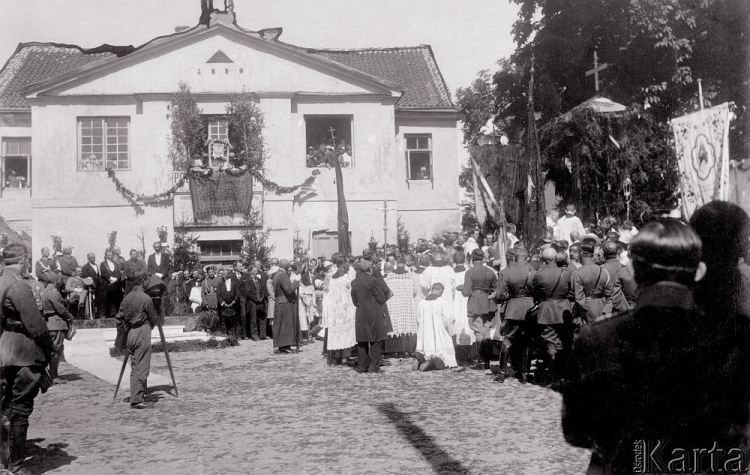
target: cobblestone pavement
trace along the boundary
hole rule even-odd
[[[165,393],[165,387],[151,389],[158,400],[153,410],[131,411],[123,393],[112,404],[113,386],[63,362],[60,372],[66,381],[39,397],[31,422],[27,451],[29,468],[35,473],[114,474],[214,474],[281,473],[285,474],[432,473],[572,474],[585,472],[589,452],[568,446],[563,439],[560,426],[560,396],[550,390],[509,380],[501,386],[480,371],[410,372],[410,361],[393,359],[381,374],[358,374],[349,368],[327,366],[321,355],[322,342],[302,347],[301,354],[273,355],[271,342],[243,341],[240,347],[171,355],[178,383],[179,399]],[[164,355],[153,355],[152,370],[168,376]]]

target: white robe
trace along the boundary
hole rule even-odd
[[[425,355],[427,359],[437,356],[444,362],[446,367],[456,367],[457,363],[452,338],[447,329],[454,325],[451,306],[443,297],[433,300],[424,300],[420,303],[418,319],[417,345],[416,351]]]
[[[451,332],[456,338],[457,345],[472,345],[476,340],[473,330],[470,328],[467,313],[468,298],[463,296],[462,292],[455,288],[464,284],[465,271],[454,273],[454,282],[453,291],[454,295],[453,306],[453,312],[455,321]]]

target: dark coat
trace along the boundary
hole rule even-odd
[[[100,273],[103,285],[106,287],[113,286],[121,286],[124,277],[121,269],[117,262],[113,260],[114,269],[112,272],[109,268],[109,266],[106,259],[100,263]],[[109,282],[111,277],[117,278],[117,282],[113,283]]]
[[[220,314],[227,314],[226,310],[230,309],[234,311],[234,315],[230,315],[233,316],[239,314],[240,308],[239,309],[240,289],[236,282],[232,278],[231,283],[231,290],[226,290],[226,282],[222,280],[220,284],[217,287],[217,297],[218,309]]]
[[[366,273],[358,271],[356,277],[352,282],[352,301],[356,307],[355,324],[356,342],[377,342],[387,339],[386,323],[383,311],[382,306],[386,301],[386,296],[383,291],[376,278]]]
[[[750,319],[741,315],[705,316],[695,309],[691,289],[672,282],[662,282],[643,289],[633,312],[599,321],[582,328],[574,342],[571,378],[562,388],[563,398],[562,427],[566,440],[575,447],[596,448],[590,467],[596,473],[633,473],[634,440],[660,440],[668,445],[661,450],[665,464],[669,461],[672,448],[679,447],[693,454],[693,448],[711,448],[715,442],[722,450],[739,446],[747,453],[746,443],[743,439],[748,420],[750,396]],[[644,458],[648,459],[650,450],[646,448]]]
[[[0,337],[0,367],[13,366],[21,366],[46,365],[53,350],[52,340],[49,335],[47,326],[38,307],[30,287],[24,282],[20,280],[20,271],[12,267],[5,267],[0,278],[0,296],[7,291],[5,301],[1,303],[6,321],[5,328]]]
[[[263,300],[263,287],[262,281],[255,276],[250,275],[249,273],[245,273],[240,281],[240,290],[245,299],[251,301],[256,304],[261,304]]]
[[[601,265],[602,268],[607,270],[613,283],[611,300],[612,302],[612,313],[625,313],[631,309],[624,293],[624,285],[623,280],[628,277],[625,266],[622,265],[617,258],[610,258]]]
[[[56,276],[59,271],[57,264],[53,259],[49,258],[40,258],[35,265],[35,273],[37,278],[40,282],[49,283],[55,283]],[[49,268],[49,271],[46,269]]]
[[[506,319],[518,321],[524,321],[528,310],[533,307],[533,283],[536,271],[525,263],[515,263],[500,272],[498,280],[497,295],[498,299],[502,302],[507,302],[504,313]]]
[[[147,265],[147,269],[150,274],[154,274],[159,273],[163,275],[162,280],[170,278],[171,266],[171,259],[169,255],[163,252],[161,254],[161,263],[157,267],[155,257],[155,253],[148,256]]]
[[[612,305],[611,300],[613,285],[613,280],[607,269],[593,264],[587,264],[572,273],[572,284],[575,300],[583,312],[582,316],[586,322],[592,322],[603,315],[611,312]]]
[[[538,315],[538,323],[545,325],[561,324],[565,322],[567,311],[568,317],[572,309],[572,305],[573,295],[571,283],[571,273],[565,268],[558,268],[553,262],[552,264],[541,267],[534,277],[533,282],[533,293],[535,302],[540,303]]]
[[[465,272],[464,279],[463,295],[468,298],[467,309],[467,315],[470,317],[476,315],[483,315],[495,312],[496,308],[496,304],[487,297],[496,289],[497,283],[497,278],[493,271],[482,264],[477,262],[473,267]]]
[[[102,286],[100,271],[97,265],[88,262],[82,266],[81,277],[83,278],[90,277],[93,281],[93,285],[96,290],[101,290]]]

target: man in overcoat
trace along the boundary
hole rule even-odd
[[[352,283],[352,301],[356,307],[355,320],[355,331],[358,348],[358,364],[357,371],[361,373],[369,372],[374,373],[379,371],[380,361],[383,350],[384,342],[387,337],[386,323],[382,307],[386,302],[386,296],[378,280],[370,274],[372,267],[371,261],[363,260],[360,265],[355,278]]]

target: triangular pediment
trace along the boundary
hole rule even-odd
[[[234,63],[223,51],[219,50],[218,50],[206,62],[207,64],[214,63]]]
[[[162,93],[175,93],[179,83],[188,83],[194,93],[234,93],[240,90],[275,93],[372,94],[400,97],[401,87],[335,62],[309,54],[297,48],[221,25],[207,29],[199,29],[171,38],[155,40],[127,56],[110,60],[32,88],[29,92],[33,94],[58,96],[75,95],[116,95]]]

